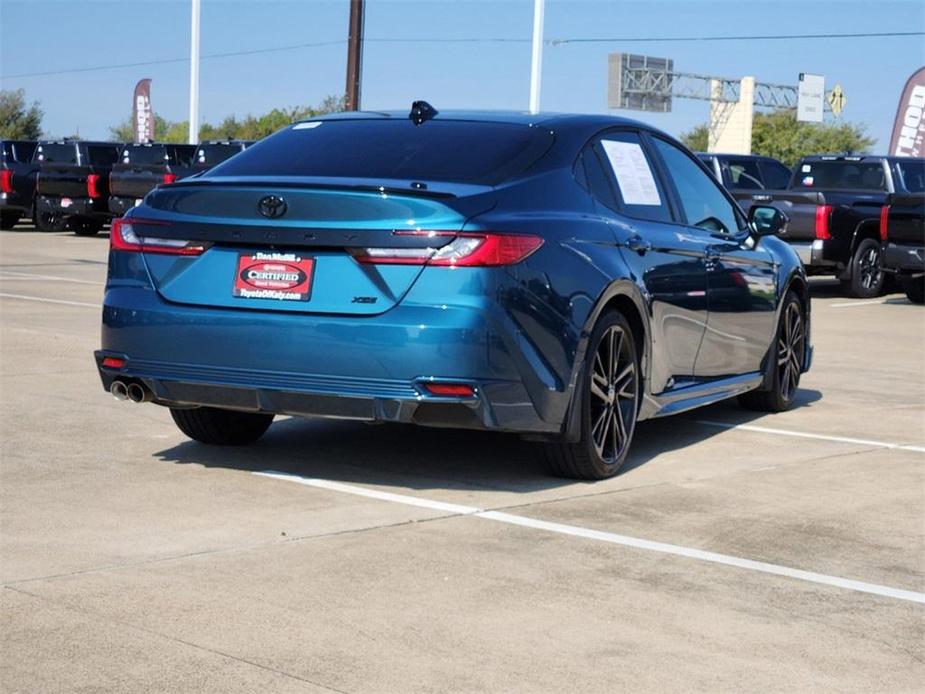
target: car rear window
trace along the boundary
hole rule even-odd
[[[256,144],[234,159],[211,171],[209,176],[305,176],[440,181],[494,185],[524,170],[546,152],[553,140],[549,131],[527,125],[476,121],[432,120],[417,126],[409,119],[333,120],[296,124]]]
[[[925,192],[925,161],[919,159],[906,162],[899,162],[897,165],[902,176],[905,187],[908,192],[917,193]]]
[[[217,143],[215,144],[201,145],[196,152],[196,163],[214,165],[225,161],[236,154],[242,151],[242,145],[228,143],[226,144]]]
[[[36,153],[36,160],[42,162],[60,163],[73,164],[77,164],[77,147],[73,144],[42,143],[37,146]]]
[[[132,145],[127,147],[123,150],[121,159],[123,163],[128,163],[140,165],[149,165],[164,164],[169,159],[166,145]]]
[[[22,142],[10,142],[12,159],[17,162],[24,163],[30,162],[32,160],[36,147],[36,143],[32,142],[20,141]]]
[[[795,187],[809,189],[885,191],[887,189],[883,166],[880,162],[864,162],[840,160],[838,161],[820,161],[802,162],[799,167],[798,174],[795,179]]]

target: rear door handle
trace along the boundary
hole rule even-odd
[[[652,249],[651,243],[638,235],[633,235],[627,240],[626,245],[628,249],[641,255],[643,255],[648,251]]]

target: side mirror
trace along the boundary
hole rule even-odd
[[[770,206],[757,205],[750,208],[748,216],[750,225],[754,236],[759,237],[777,235],[784,233],[789,222],[787,215],[778,209]]]

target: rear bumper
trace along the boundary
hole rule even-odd
[[[827,252],[825,241],[817,239],[813,241],[799,242],[788,242],[800,258],[801,262],[805,268],[820,271],[824,271],[828,270],[835,271],[840,267],[841,263],[831,257]]]
[[[915,276],[925,273],[925,249],[921,246],[892,243],[888,242],[883,245],[882,258],[882,268],[889,272]]]
[[[54,213],[64,216],[72,216],[94,218],[105,220],[111,219],[113,215],[106,206],[106,200],[102,198],[94,199],[87,197],[64,197],[41,195],[36,198],[36,206],[39,211]]]
[[[171,406],[212,406],[258,412],[535,433],[560,432],[563,415],[531,398],[520,370],[526,362],[515,358],[505,346],[510,343],[484,311],[466,307],[399,306],[381,315],[360,317],[207,308],[169,304],[148,288],[109,288],[104,302],[102,349],[94,354],[106,390],[116,378],[141,381],[151,389],[158,403]],[[472,397],[437,397],[423,387],[429,381],[470,384],[475,389]],[[101,366],[105,355],[125,359],[124,367],[117,370]]]

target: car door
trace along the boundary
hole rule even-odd
[[[772,341],[776,323],[776,268],[771,254],[750,235],[744,215],[730,197],[688,153],[665,139],[653,135],[651,139],[669,178],[688,232],[704,241],[706,267],[708,316],[703,341],[696,359],[694,375],[699,379],[737,375],[758,371]]]
[[[651,158],[637,132],[630,130],[608,131],[587,146],[582,156],[590,187],[594,190],[597,207],[602,217],[610,226],[626,263],[647,299],[653,349],[648,377],[651,392],[658,393],[692,379],[697,352],[704,333],[706,318],[706,276],[704,243],[686,233],[685,229],[674,223],[670,199],[654,169]]]

